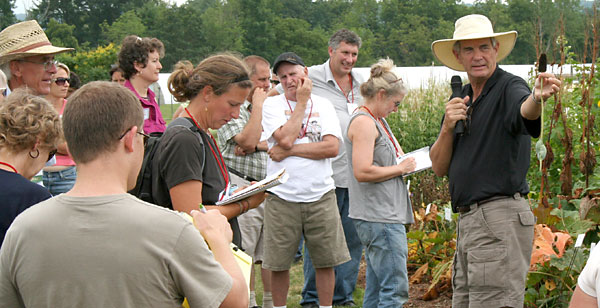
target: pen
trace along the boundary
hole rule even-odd
[[[203,213],[207,213],[207,211],[203,204],[201,202],[199,205],[199,210]]]

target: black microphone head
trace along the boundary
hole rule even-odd
[[[539,58],[538,63],[538,72],[546,72],[547,68],[547,57],[545,53],[542,53]]]
[[[462,87],[462,80],[460,76],[459,75],[455,75],[451,77],[451,84],[459,83]]]
[[[452,76],[451,80],[452,98],[461,96],[460,95],[462,90],[462,80],[460,76],[456,75],[455,75],[453,76]]]

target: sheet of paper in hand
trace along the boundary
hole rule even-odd
[[[411,172],[407,173],[403,175],[404,177],[430,168],[432,167],[432,163],[429,156],[429,146],[424,147],[401,156],[397,160],[398,164],[408,158],[413,157],[416,163],[416,169]]]

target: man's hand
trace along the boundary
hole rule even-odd
[[[279,162],[286,158],[291,154],[290,150],[286,150],[280,146],[279,145],[275,145],[267,151],[268,154],[271,159],[276,162]]]
[[[266,100],[267,96],[266,92],[261,88],[257,87],[252,91],[254,91],[252,95],[252,103],[253,113],[255,108],[259,108],[261,111],[264,101]]]
[[[233,233],[226,217],[217,210],[209,210],[205,213],[196,210],[192,210],[191,213],[195,227],[198,229],[210,247],[213,243],[224,242],[228,244],[232,241]]]
[[[453,130],[457,122],[461,120],[465,120],[467,116],[467,103],[470,99],[469,95],[464,98],[456,97],[447,102],[445,112],[444,120],[443,125],[445,129]]]
[[[416,168],[416,161],[414,157],[409,157],[398,164],[399,167],[402,173],[403,174],[405,174],[414,171]]]
[[[554,74],[546,72],[543,72],[538,75],[536,79],[534,87],[534,91],[535,95],[534,100],[537,103],[541,103],[542,96],[545,101],[551,96],[558,92],[559,92],[561,84],[560,80],[556,78]],[[542,81],[543,79],[543,90],[541,87]]]
[[[244,156],[248,154],[250,154],[255,151],[248,151],[248,152],[243,150],[239,145],[236,145],[234,150],[234,154],[237,156]]]
[[[312,90],[312,82],[309,78],[305,77],[306,78],[300,78],[298,81],[296,92],[296,97],[297,103],[307,103],[307,102],[310,97]]]

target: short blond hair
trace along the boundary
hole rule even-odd
[[[370,74],[370,78],[360,86],[360,90],[363,97],[368,98],[374,98],[380,90],[384,90],[387,97],[398,95],[406,95],[407,90],[401,78],[398,77],[393,71],[395,65],[391,59],[387,58],[388,59],[381,59],[376,63],[371,66]]]
[[[0,147],[4,148],[13,153],[17,153],[22,151],[32,149],[38,141],[39,147],[52,149],[56,148],[63,138],[61,121],[59,115],[51,104],[43,98],[32,94],[31,89],[19,88],[11,93],[0,105]]]

